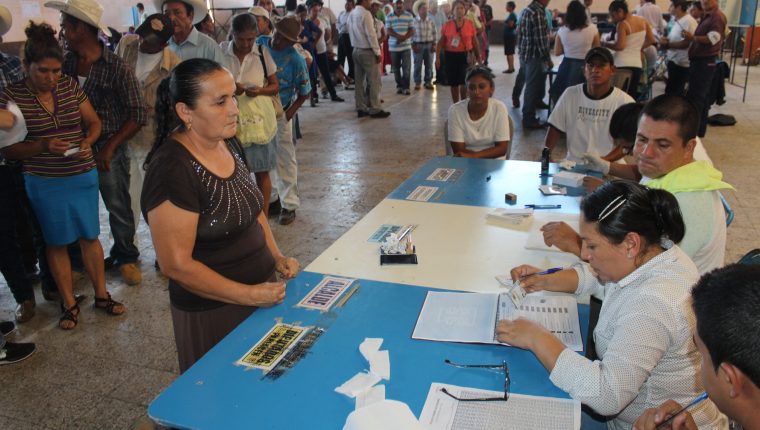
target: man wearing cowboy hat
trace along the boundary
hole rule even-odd
[[[10,84],[22,79],[23,77],[23,71],[20,59],[16,56],[7,55],[1,52],[0,53],[0,91]],[[10,29],[12,24],[12,16],[9,10],[4,6],[0,6],[0,43],[2,43],[2,36],[6,34]]]
[[[136,134],[146,121],[145,105],[133,70],[120,58],[104,47],[98,38],[99,29],[110,37],[111,32],[101,21],[103,7],[94,0],[54,0],[46,2],[44,6],[61,11],[61,27],[60,36],[66,40],[69,49],[64,56],[62,71],[79,82],[102,122],[102,134],[93,147],[99,174],[99,184],[101,195],[108,211],[111,231],[114,238],[114,244],[106,261],[106,268],[119,265],[122,277],[130,286],[141,283],[141,272],[136,263],[140,253],[134,243],[135,225],[129,192],[129,178],[130,162],[125,143]]]
[[[311,87],[309,75],[305,59],[293,46],[298,41],[301,30],[301,25],[298,18],[294,16],[289,16],[279,20],[275,24],[275,32],[271,42],[266,44],[277,67],[277,77],[279,84],[279,95],[286,114],[277,120],[278,124],[276,152],[277,164],[276,168],[270,172],[272,182],[273,194],[279,197],[281,208],[278,222],[282,225],[287,225],[295,221],[295,211],[300,205],[300,200],[298,195],[297,174],[298,167],[295,150],[294,125],[292,119],[300,107],[309,96],[311,92]],[[276,201],[277,197],[273,196],[272,201]],[[264,41],[268,39],[259,39]]]
[[[143,166],[145,159],[155,140],[155,109],[157,90],[161,81],[169,76],[171,72],[181,61],[177,55],[168,47],[168,42],[175,31],[170,19],[165,15],[157,13],[148,16],[136,30],[136,34],[125,36],[118,45],[117,53],[135,72],[145,104],[147,116],[147,123],[129,142],[131,166],[130,183],[130,194],[132,198],[132,209],[136,225],[139,225],[140,214],[140,198],[144,174]]]
[[[195,28],[195,24],[200,23],[208,13],[205,0],[153,0],[157,10],[169,17],[174,27],[174,33],[169,42],[169,46],[178,56],[182,61],[194,58],[203,58],[215,61],[220,64],[224,64],[224,55],[215,41]]]

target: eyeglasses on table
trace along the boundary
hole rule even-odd
[[[479,364],[461,364],[455,363],[446,358],[445,363],[458,368],[475,368],[491,370],[498,369],[503,370],[504,374],[504,392],[503,396],[499,397],[469,398],[461,398],[452,394],[444,387],[440,388],[442,392],[455,400],[465,402],[488,401],[507,401],[509,397],[510,380],[509,369],[506,360],[502,361],[502,363],[497,365]]]

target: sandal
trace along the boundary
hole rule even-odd
[[[93,308],[98,309],[105,311],[107,314],[115,316],[120,315],[126,312],[126,308],[123,304],[112,299],[110,293],[107,293],[107,298],[98,298],[97,295],[94,299]],[[113,309],[118,306],[122,306],[122,311],[118,312]]]
[[[76,303],[70,308],[64,308],[63,313],[59,320],[59,328],[66,330],[71,330],[75,328],[78,322],[78,318],[80,311],[78,303]],[[74,323],[70,326],[65,326],[63,323],[67,321]]]

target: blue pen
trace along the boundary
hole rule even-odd
[[[672,414],[668,419],[664,421],[655,428],[657,429],[665,429],[669,428],[669,424],[679,415],[688,409],[694,406],[708,398],[707,392],[703,392],[703,393],[690,403],[684,407]]]
[[[548,275],[562,270],[565,268],[559,267],[554,267],[556,268],[551,268],[543,271],[519,277],[521,278],[519,279],[524,279],[530,276],[539,275]]]
[[[542,209],[560,209],[562,206],[560,204],[554,205],[541,205],[531,204],[527,204],[526,203],[525,208]]]

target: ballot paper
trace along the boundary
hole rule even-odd
[[[429,201],[438,190],[438,187],[418,186],[406,197],[406,200],[425,202]]]
[[[496,324],[502,320],[511,320],[522,317],[535,322],[550,331],[568,347],[576,351],[583,350],[576,298],[569,295],[556,295],[530,294],[526,296],[519,307],[515,306],[509,293],[481,293],[437,292],[428,292],[412,336],[415,339],[450,342],[499,344],[496,338]]]
[[[339,298],[349,287],[353,283],[353,279],[326,276],[295,306],[299,307],[324,311],[328,311]]]
[[[430,181],[453,182],[457,181],[461,177],[464,172],[463,170],[450,168],[436,168],[426,179]]]
[[[510,393],[508,401],[468,402],[458,401],[442,392],[440,388],[444,388],[453,395],[460,398],[482,398],[502,396],[503,392],[476,389],[433,383],[430,389],[420,417],[419,422],[429,430],[463,430],[467,429],[520,430],[553,429],[579,430],[581,422],[581,403],[575,400],[525,395]]]
[[[278,323],[255,345],[241,358],[237,362],[237,364],[252,368],[262,369],[265,374],[273,369],[293,347],[297,345],[299,340],[310,331],[313,327],[304,327],[288,324]]]

